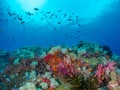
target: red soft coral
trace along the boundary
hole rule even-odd
[[[47,54],[44,58],[44,60],[47,64],[49,61],[52,57],[52,55],[51,54]]]

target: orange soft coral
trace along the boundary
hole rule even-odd
[[[50,88],[47,90],[56,90],[54,88]]]
[[[69,55],[65,54],[64,55],[61,51],[57,51],[52,54],[49,54],[44,57],[45,62],[50,66],[50,70],[55,74],[57,75],[61,75],[66,76],[66,75],[71,77],[77,73],[78,73],[78,68],[85,67],[89,66],[88,65],[88,64],[79,60],[72,60]]]
[[[58,70],[58,64],[62,62],[63,60],[64,55],[59,51],[54,52],[53,54],[49,54],[44,57],[45,62],[49,65],[52,71],[55,72]]]

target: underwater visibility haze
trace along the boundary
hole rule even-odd
[[[105,0],[103,1],[99,0],[95,0],[91,1],[87,0],[83,1],[79,0],[69,0],[71,1],[63,0],[64,1],[58,0],[50,0],[52,1],[46,0],[35,0],[37,1],[29,0],[11,0],[13,1],[5,0],[1,0],[0,3],[0,43],[1,41],[0,47],[6,49],[11,50],[19,48],[25,46],[31,46],[40,45],[45,46],[66,45],[64,44],[72,45],[77,43],[82,40],[95,42],[103,45],[107,45],[111,47],[115,52],[115,53],[119,53],[120,48],[119,47],[120,44],[118,38],[119,40],[120,24],[119,26],[120,20],[120,12],[119,14],[120,7],[119,0]]]
[[[120,0],[0,0],[0,63],[1,61],[0,70],[0,90],[120,90]]]

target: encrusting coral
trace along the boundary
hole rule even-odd
[[[118,83],[118,78],[116,73],[113,69],[110,73],[110,77],[111,79],[109,83],[108,84],[108,88],[111,90],[120,90],[120,87]]]

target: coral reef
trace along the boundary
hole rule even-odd
[[[1,61],[0,70],[0,74],[8,64],[8,62],[7,62],[10,56],[10,53],[7,51],[0,49],[0,63]]]
[[[97,90],[98,86],[97,88],[98,83],[97,79],[92,76],[88,77],[86,77],[83,75],[79,75],[75,76],[72,78],[71,79],[69,82],[70,82],[72,86],[71,89],[72,90]]]
[[[26,84],[18,89],[21,90],[35,90],[38,89],[34,86],[36,85],[30,82],[26,82],[28,83],[24,83]]]
[[[107,46],[100,46],[95,43],[86,42],[82,40],[79,44],[71,47],[59,46],[49,48],[35,47],[26,47],[13,51],[9,52],[2,50],[0,50],[0,60],[2,65],[0,66],[1,70],[0,77],[0,90],[120,90],[120,57],[113,54],[109,47]]]

